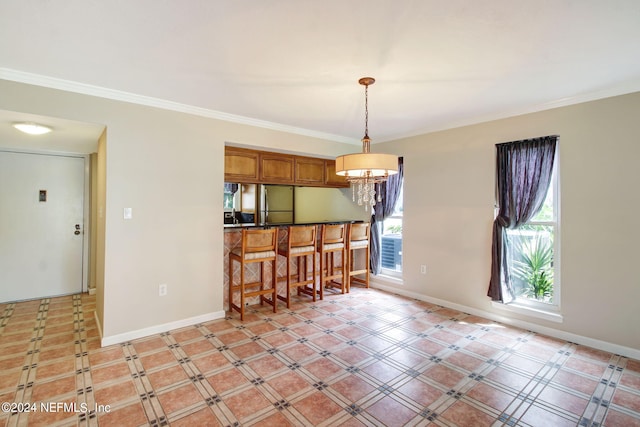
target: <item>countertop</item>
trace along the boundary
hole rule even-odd
[[[224,224],[225,233],[227,231],[239,230],[245,228],[258,228],[281,227],[287,227],[293,225],[310,225],[331,224],[352,223],[356,223],[363,222],[360,220],[330,220],[325,221],[305,222],[283,223],[274,224],[272,223],[263,223],[257,224],[253,223],[231,224]]]

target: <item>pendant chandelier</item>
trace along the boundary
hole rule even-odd
[[[398,165],[398,159],[395,155],[370,152],[370,139],[368,135],[368,87],[376,81],[371,77],[364,77],[358,80],[360,84],[365,86],[365,134],[362,140],[362,153],[350,154],[340,156],[336,158],[336,174],[345,177],[351,185],[354,202],[369,208],[375,205],[376,201],[380,201],[380,194],[376,199],[375,188],[375,184],[385,182],[389,176],[397,173]]]

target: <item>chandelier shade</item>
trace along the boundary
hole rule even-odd
[[[397,156],[391,154],[375,153],[370,153],[370,139],[368,135],[368,86],[376,81],[371,77],[364,77],[358,80],[360,84],[365,86],[365,134],[362,140],[362,152],[340,156],[336,158],[336,174],[344,177],[350,182],[353,194],[353,200],[366,207],[372,207],[376,204],[375,189],[375,185],[386,181],[389,176],[398,173],[398,160]],[[377,200],[380,201],[379,194]]]
[[[336,174],[347,178],[384,177],[397,173],[398,161],[397,156],[389,154],[377,153],[372,153],[362,153],[348,154],[336,158]]]

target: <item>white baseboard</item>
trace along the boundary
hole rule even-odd
[[[375,279],[372,277],[370,284],[371,287],[392,293],[423,301],[475,315],[499,322],[559,339],[587,346],[634,359],[640,360],[640,349],[636,349],[571,333],[520,320],[510,318],[486,311],[419,294],[401,289],[384,283],[384,280]]]
[[[170,330],[176,329],[218,319],[225,318],[225,311],[217,311],[176,321],[149,327],[106,337],[101,335],[101,346],[103,347],[128,341],[156,334],[166,332]]]

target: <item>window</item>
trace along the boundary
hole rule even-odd
[[[558,187],[557,136],[548,136],[527,140],[496,144],[496,217],[493,228],[491,276],[488,294],[494,302],[507,303],[514,302],[530,306],[539,312],[554,312],[559,306],[558,256],[559,252],[558,231]]]
[[[385,275],[400,276],[402,271],[402,227],[404,166],[403,157],[398,157],[398,172],[388,177],[386,181],[376,185],[377,202],[372,210],[371,225],[371,245],[370,256],[371,272],[375,275],[383,274]]]
[[[230,210],[234,208],[234,194],[232,193],[225,192],[224,195],[224,202],[223,206],[225,210]]]
[[[225,211],[230,211],[233,209],[239,209],[240,205],[240,193],[239,191],[240,185],[236,183],[232,183],[224,182],[224,192],[223,207]]]
[[[510,282],[517,302],[540,307],[559,305],[558,256],[557,220],[558,204],[558,197],[557,162],[555,162],[554,169],[548,191],[543,206],[533,218],[516,229],[506,229],[505,251],[509,268]]]
[[[385,275],[398,276],[402,273],[402,235],[403,213],[403,187],[401,186],[400,194],[393,211],[392,215],[386,218],[382,222],[381,249],[381,273]]]

